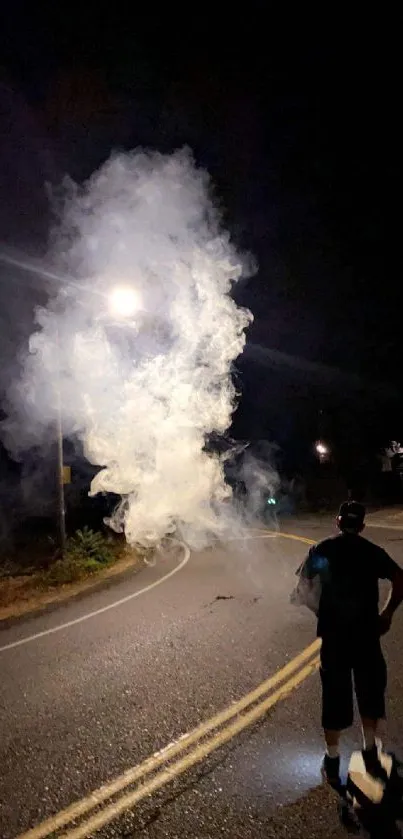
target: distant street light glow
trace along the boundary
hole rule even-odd
[[[322,441],[318,441],[315,445],[315,450],[320,462],[323,463],[328,461],[330,457],[331,451],[328,445],[327,445]]]
[[[141,299],[139,293],[133,287],[127,286],[117,286],[111,293],[109,299],[109,307],[112,314],[120,318],[128,318],[133,316],[141,308]]]

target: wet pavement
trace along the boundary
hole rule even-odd
[[[255,687],[314,640],[314,621],[308,612],[290,606],[287,599],[294,582],[294,573],[305,552],[304,544],[283,539],[255,538],[241,548],[236,544],[195,555],[176,575],[137,598],[64,629],[0,653],[0,704],[2,711],[0,726],[0,836],[10,839],[144,758]],[[208,757],[204,762],[99,832],[100,837],[185,837],[247,839],[251,837],[330,839],[347,835],[339,820],[336,797],[321,785],[319,769],[323,751],[319,721],[319,678],[313,675],[257,724]],[[96,594],[0,632],[0,647],[70,621],[110,604],[149,584],[173,568],[179,556]],[[385,644],[390,667],[389,734],[387,745],[403,753],[403,677],[400,668],[403,615],[401,611]],[[382,544],[403,564],[403,532],[372,529],[368,535]],[[290,531],[316,540],[327,532],[325,521],[287,524]],[[357,728],[349,732],[344,744],[345,762],[360,738]]]

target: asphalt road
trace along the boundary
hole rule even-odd
[[[133,766],[257,686],[309,644],[314,639],[314,622],[309,613],[288,604],[296,569],[307,548],[299,541],[257,537],[192,555],[186,564],[183,550],[178,548],[138,575],[126,578],[97,593],[0,630],[0,836],[11,839]],[[333,795],[320,785],[319,768],[323,750],[319,725],[319,679],[313,675],[255,726],[248,729],[195,768],[100,831],[99,837],[178,837],[246,839],[253,837],[300,839],[333,839],[344,836]],[[400,669],[403,609],[385,643],[390,668],[389,737],[387,745],[403,753],[403,681]],[[373,530],[368,533],[403,564],[403,531]],[[316,521],[287,523],[288,531],[319,540],[327,531]],[[354,729],[345,740],[345,757],[360,738]],[[182,567],[165,581],[136,597],[137,592],[173,572],[181,563]]]

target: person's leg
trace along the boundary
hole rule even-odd
[[[322,723],[326,745],[326,752],[322,768],[323,776],[332,784],[338,784],[340,780],[340,759],[339,746],[341,732],[352,725],[353,719],[353,700],[352,675],[349,662],[343,652],[334,642],[323,638],[321,654],[322,708]]]
[[[326,746],[327,753],[331,759],[339,756],[339,747],[341,731],[329,729],[324,729],[324,735]]]
[[[359,650],[354,667],[354,679],[356,695],[361,718],[363,742],[363,756],[368,768],[378,767],[378,742],[385,719],[385,693],[387,681],[387,674],[386,665],[379,641],[377,640]]]
[[[364,715],[361,715],[362,736],[363,740],[363,749],[368,751],[374,747],[376,743],[379,721],[378,719],[372,719]]]

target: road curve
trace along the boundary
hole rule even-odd
[[[116,599],[116,591],[113,591],[111,600],[104,605],[88,610],[88,601],[85,606],[85,610],[79,615],[66,621],[60,622],[41,630],[36,631],[30,634],[24,634],[18,639],[9,641],[0,645],[0,653],[30,643],[37,641],[45,636],[66,630],[78,624],[91,619],[99,617],[107,611],[120,607],[142,595],[146,594],[165,582],[181,570],[188,563],[190,556],[190,550],[188,546],[182,542],[171,540],[176,548],[183,551],[183,555],[171,569],[161,574],[161,567],[158,566],[159,574],[156,578],[145,584],[144,577],[139,579],[142,584],[140,588],[136,588],[128,594]],[[157,563],[153,564],[149,564],[148,568],[155,568]],[[167,560],[166,555],[163,559]]]
[[[288,602],[295,571],[306,549],[301,543],[279,538],[255,538],[242,545],[233,544],[196,554],[175,573],[169,573],[183,561],[176,553],[139,575],[34,619],[20,623],[0,633],[3,647],[36,635],[36,639],[1,651],[0,720],[0,835],[10,839],[143,760],[254,688],[311,642],[315,633],[309,614],[291,607]],[[144,835],[153,839],[161,836],[229,837],[282,836],[277,805],[293,806],[316,780],[322,746],[318,729],[318,681],[312,678],[274,712],[274,717],[208,761],[173,793],[168,793],[134,813],[127,811],[118,826],[105,828],[101,836],[133,835],[147,824]],[[305,742],[305,762],[295,764],[295,742]],[[308,538],[322,535],[319,527],[299,530]],[[331,803],[323,804],[325,813],[329,815]],[[270,821],[278,833],[270,833]],[[81,618],[91,611],[92,619]],[[303,707],[303,724],[298,710]]]

